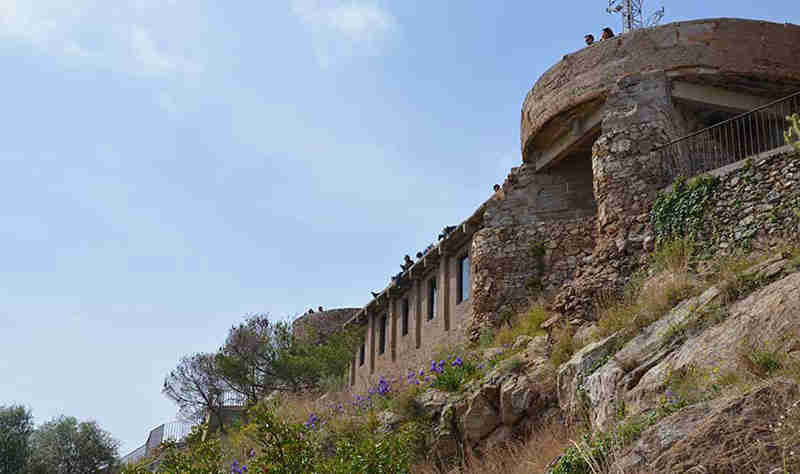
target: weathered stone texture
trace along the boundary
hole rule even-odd
[[[729,254],[737,249],[768,245],[771,240],[785,240],[797,242],[800,238],[800,155],[794,151],[785,152],[736,164],[728,168],[724,174],[710,199],[710,205],[706,210],[700,238],[714,254]]]
[[[530,298],[542,293],[556,290],[572,277],[577,267],[589,258],[593,247],[594,220],[590,218],[573,220],[546,221],[535,224],[484,228],[474,236],[472,252],[474,273],[473,280],[473,316],[468,334],[473,338],[479,336],[480,328],[488,324],[495,323],[504,312],[521,310],[530,303]]]
[[[563,219],[573,219],[596,215],[596,206],[592,188],[593,184],[590,154],[584,156],[578,156],[564,161],[544,172],[537,173],[534,166],[526,164],[512,170],[511,179],[507,180],[495,199],[488,201],[484,218],[485,225],[491,227],[531,224],[544,220]]]
[[[641,438],[629,449],[618,457],[612,471],[627,473],[702,472],[740,472],[747,470],[762,472],[793,472],[798,463],[794,455],[800,448],[800,438],[779,439],[776,428],[785,422],[787,406],[796,406],[800,388],[795,381],[779,378],[771,381],[746,394],[720,399],[686,408],[654,425],[643,432]]]

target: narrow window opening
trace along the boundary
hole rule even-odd
[[[470,260],[468,254],[458,260],[459,271],[458,275],[457,296],[457,303],[460,303],[470,298],[471,283],[470,278]]]
[[[409,312],[409,303],[408,298],[404,298],[401,303],[401,323],[402,335],[405,336],[408,334]]]
[[[436,279],[435,277],[429,280],[428,291],[428,320],[433,320],[436,314],[437,296],[437,288]]]
[[[359,357],[359,366],[360,366],[364,365],[365,361],[365,343],[363,340],[360,346]]]
[[[386,334],[387,318],[385,315],[380,317],[379,332],[379,346],[378,350],[379,354],[383,354],[385,352],[386,338]]]

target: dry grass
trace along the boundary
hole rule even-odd
[[[795,395],[790,395],[791,390],[766,388],[753,389],[741,402],[730,405],[728,409],[718,413],[717,417],[702,424],[686,438],[680,441],[656,460],[654,472],[697,472],[786,473],[797,472],[800,467],[800,407]]]
[[[332,406],[336,406],[341,403],[346,406],[352,401],[352,395],[347,389],[335,392],[329,392],[322,396],[318,394],[295,394],[287,393],[280,396],[276,414],[283,419],[297,423],[302,423],[306,421],[311,413],[322,416],[330,412]]]
[[[697,294],[701,289],[686,267],[682,268],[666,268],[660,273],[644,281],[640,279],[633,279],[624,295],[616,300],[612,297],[598,298],[598,330],[596,334],[598,340],[619,331],[625,331],[633,335],[662,316],[681,301]]]
[[[754,282],[747,275],[747,270],[753,266],[763,261],[769,257],[762,255],[748,254],[746,255],[734,255],[721,258],[715,262],[709,282],[720,289],[724,304],[729,304],[743,297],[752,287]]]
[[[475,474],[482,473],[505,474],[521,474],[544,473],[548,465],[571,444],[570,439],[575,436],[563,426],[555,423],[542,427],[533,433],[525,443],[511,443],[499,448],[495,448],[482,457],[472,455],[467,457],[461,465],[444,470],[431,463],[422,464],[415,467],[412,472],[416,474]]]
[[[551,335],[554,342],[550,356],[550,359],[556,367],[568,361],[576,351],[580,349],[574,342],[573,332],[568,327],[562,326],[564,327],[557,327],[553,329]]]
[[[510,320],[510,325],[505,325],[496,331],[492,342],[494,346],[502,346],[508,344],[513,344],[518,336],[525,335],[533,337],[547,333],[540,328],[541,324],[551,317],[552,315],[545,310],[543,306],[539,304],[535,304],[526,312],[518,315]]]

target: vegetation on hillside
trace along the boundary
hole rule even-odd
[[[112,472],[116,465],[119,443],[93,421],[78,422],[77,418],[60,416],[34,428],[32,413],[23,406],[0,406],[0,474],[87,474],[99,472]]]
[[[496,369],[515,371],[525,339],[546,336],[550,342],[548,355],[557,368],[584,345],[617,334],[617,350],[676,305],[714,285],[721,293],[720,304],[697,312],[683,324],[669,327],[663,335],[665,344],[677,344],[728,318],[727,306],[771,282],[754,277],[749,269],[769,256],[764,254],[740,254],[703,263],[690,232],[678,232],[681,238],[665,232],[646,266],[634,274],[624,292],[598,295],[596,325],[587,337],[578,339],[565,321],[556,321],[542,304],[534,304],[526,312],[506,317],[502,327],[484,331],[476,346],[443,348],[434,360],[397,379],[382,377],[365,393],[351,393],[344,388],[343,378],[361,334],[349,331],[329,339],[326,344],[310,346],[292,338],[288,326],[257,315],[232,328],[224,346],[216,354],[184,359],[182,363],[207,377],[203,380],[216,391],[234,390],[250,401],[247,415],[227,428],[224,436],[204,435],[200,428],[183,444],[165,444],[156,458],[123,469],[123,474],[142,473],[151,467],[162,473],[231,473],[252,472],[279,473],[333,472],[406,473],[550,472],[568,474],[608,472],[619,455],[631,447],[648,428],[685,409],[736,393],[741,394],[774,377],[789,377],[800,382],[800,363],[763,341],[747,341],[737,351],[747,372],[735,373],[712,367],[691,366],[666,374],[663,395],[652,409],[631,413],[620,405],[615,426],[605,431],[594,431],[580,420],[567,427],[547,423],[534,430],[530,437],[481,454],[463,448],[455,459],[442,460],[428,452],[434,427],[422,411],[419,395],[430,389],[457,395],[476,388],[474,383]],[[800,467],[790,449],[800,433],[800,408],[788,408],[784,426],[773,428],[769,439],[781,449],[786,466]],[[774,249],[790,261],[800,261],[800,252],[787,245]],[[168,376],[166,386],[178,394],[180,369]],[[202,401],[186,409],[203,409]],[[599,361],[600,365],[614,357],[613,353]]]

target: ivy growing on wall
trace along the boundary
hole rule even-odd
[[[677,179],[671,192],[660,194],[656,199],[650,212],[650,220],[657,242],[678,238],[691,237],[695,235],[701,230],[703,218],[707,204],[719,180],[715,177],[708,175],[702,175],[693,179],[688,183],[681,177]]]

